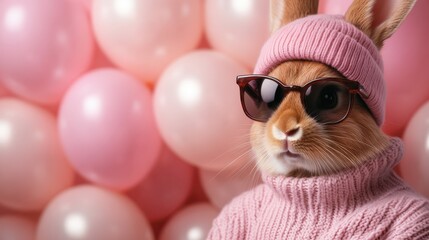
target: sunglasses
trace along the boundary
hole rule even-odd
[[[302,86],[287,86],[279,80],[271,76],[257,75],[241,75],[237,77],[237,83],[240,88],[240,96],[243,109],[246,115],[251,119],[261,122],[267,122],[289,92],[299,92],[301,101],[307,114],[318,122],[324,124],[335,124],[344,120],[348,115],[354,102],[356,93],[363,97],[367,97],[362,87],[358,82],[340,78],[323,78],[314,80]]]

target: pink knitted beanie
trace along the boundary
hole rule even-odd
[[[358,81],[363,87],[368,97],[363,99],[371,111],[378,125],[382,124],[384,119],[385,105],[385,87],[383,77],[383,63],[379,52],[377,48],[369,37],[353,25],[345,21],[342,16],[322,15],[313,15],[296,20],[284,26],[278,30],[267,40],[262,49],[258,60],[254,70],[254,74],[262,74],[267,75],[276,67],[285,61],[294,60],[309,60],[323,63],[335,69],[345,77],[350,80]]]

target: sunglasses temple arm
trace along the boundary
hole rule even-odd
[[[359,85],[359,88],[357,92],[364,98],[367,99],[369,96],[369,94],[365,88],[361,85]]]

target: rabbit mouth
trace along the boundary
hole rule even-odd
[[[290,161],[296,161],[303,158],[302,157],[300,154],[294,153],[288,150],[286,151],[285,151],[279,154],[278,157],[283,160]]]

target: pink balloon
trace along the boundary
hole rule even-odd
[[[87,11],[91,11],[91,8],[93,0],[73,0],[76,1],[80,2],[83,6],[84,6]]]
[[[176,58],[192,49],[197,47],[202,34],[202,0],[128,0],[124,1],[112,0],[94,0],[92,10],[93,24],[96,36],[102,48],[109,58],[120,67],[137,76],[144,81],[152,83],[156,81],[164,68]]]
[[[0,215],[2,215],[6,213],[7,213],[8,209],[7,209],[3,206],[0,204]]]
[[[319,3],[319,11],[320,13],[331,14],[335,14],[344,15],[351,4],[354,0],[340,0],[342,1],[334,0],[320,0]]]
[[[0,86],[0,97],[5,97],[11,94],[1,85]]]
[[[194,178],[194,169],[180,159],[165,146],[164,146],[161,154],[154,169],[149,174],[138,186],[131,190],[130,195],[137,203],[150,221],[159,221],[164,219],[184,204],[190,194]]]
[[[95,51],[93,60],[91,64],[90,69],[105,68],[113,68],[114,66],[114,65],[108,58],[98,45],[95,46]]]
[[[17,212],[12,209],[10,209],[6,207],[1,204],[0,205],[0,216],[2,215],[11,214],[15,214],[13,213]]]
[[[211,47],[206,35],[204,35],[199,44],[198,49],[210,49]]]
[[[219,213],[217,209],[210,204],[206,203],[199,203],[187,207],[183,209],[174,215],[167,223],[162,231],[159,240],[205,240],[212,225],[212,222]]]
[[[419,109],[412,118],[407,127],[404,134],[405,154],[403,159],[400,164],[400,173],[407,183],[408,183],[417,191],[429,198],[429,174],[428,176],[429,168],[429,101]]]
[[[127,74],[111,69],[101,69],[89,73],[81,77],[69,90],[66,94],[60,108],[59,119],[60,136],[65,151],[76,170],[87,179],[95,183],[119,190],[124,190],[133,187],[149,173],[155,162],[161,146],[161,140],[155,124],[152,107],[152,99],[150,91],[139,82]]]
[[[93,43],[89,22],[83,7],[74,0],[1,0],[0,5],[0,51],[0,79],[8,89],[19,96],[39,103],[53,105],[59,102],[65,91],[70,85],[89,65],[92,57]]]
[[[7,215],[3,216],[0,216],[0,239],[5,240],[34,240],[36,231],[36,224],[34,221],[21,217],[13,215]]]
[[[335,0],[319,0],[319,13],[338,15],[345,15],[347,11],[353,2],[355,0],[343,0],[339,1]],[[376,21],[376,24],[379,24],[379,17],[385,19],[389,15],[392,8],[399,0],[377,0],[374,7],[374,21]]]
[[[56,122],[53,116],[47,112],[22,101],[10,98],[0,99],[0,203],[9,208],[28,211],[33,210],[40,210],[58,193],[72,184],[74,175],[73,171],[66,159],[59,143],[58,134],[56,127]]]
[[[208,197],[203,188],[200,179],[200,178],[197,173],[194,179],[194,183],[192,189],[192,191],[190,195],[188,203],[192,203],[205,202],[209,201]]]
[[[213,48],[227,54],[236,59],[250,68],[253,68],[259,55],[260,50],[263,44],[269,35],[269,1],[253,0],[240,1],[238,0],[233,1],[229,0],[206,0],[205,10],[206,12],[206,29],[208,39]]]
[[[187,162],[203,168],[216,169],[238,166],[248,160],[248,156],[244,153],[249,150],[248,137],[250,122],[245,116],[240,106],[239,89],[235,82],[236,75],[248,72],[244,67],[222,54],[217,52],[205,50],[190,53],[177,60],[165,70],[155,90],[155,115],[162,136],[171,149]]]
[[[230,202],[233,198],[250,189],[260,184],[261,182],[261,178],[259,170],[253,164],[249,164],[244,167],[240,169],[217,171],[213,171],[201,169],[199,170],[199,174],[201,181],[203,187],[209,199],[212,204],[220,209]]]
[[[135,240],[150,240],[154,239],[150,225],[144,216],[133,202],[122,195],[100,188],[93,186],[87,185],[72,188],[64,192],[55,198],[46,208],[41,217],[37,230],[37,240],[72,240],[76,239],[83,240],[114,240],[118,239]]]
[[[353,2],[355,0],[344,0],[340,1],[334,0],[319,0],[319,12],[321,13],[339,15],[345,15],[345,14]],[[373,20],[375,25],[379,25],[383,21],[389,16],[393,9],[393,7],[401,0],[377,0],[374,6],[373,13],[374,11]]]

